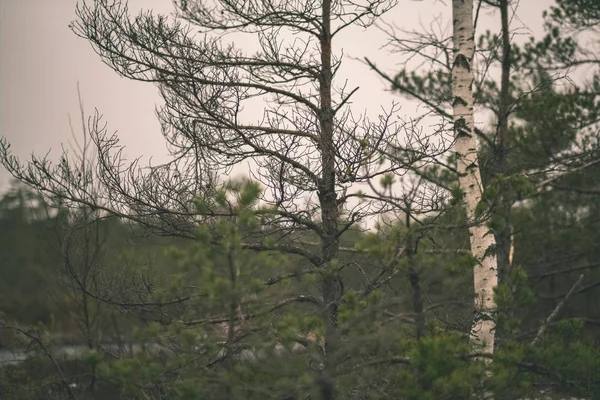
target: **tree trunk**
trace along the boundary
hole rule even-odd
[[[334,111],[332,105],[332,86],[333,72],[332,67],[331,0],[324,0],[322,4],[322,28],[320,41],[321,63],[321,72],[319,81],[320,103],[319,121],[320,125],[320,145],[322,172],[319,184],[318,195],[321,207],[322,226],[323,230],[321,239],[323,264],[322,283],[322,293],[324,305],[325,333],[325,356],[324,369],[319,379],[320,389],[322,400],[332,400],[336,397],[335,388],[331,372],[336,366],[336,356],[339,339],[338,322],[338,308],[341,301],[343,286],[337,271],[333,271],[330,267],[330,263],[338,257],[339,244],[338,233],[338,209],[336,189],[335,150],[333,130],[334,130]]]
[[[417,241],[411,231],[411,214],[409,209],[406,216],[406,227],[408,230],[408,234],[406,240],[406,247],[405,251],[408,262],[408,274],[412,292],[412,297],[413,311],[415,315],[415,319],[416,335],[417,339],[421,339],[424,335],[425,331],[425,317],[423,307],[423,300],[421,292],[420,278],[420,274],[416,264],[415,258],[417,250]]]
[[[478,164],[477,145],[474,134],[474,119],[472,85],[473,79],[471,64],[474,54],[473,0],[453,0],[453,24],[454,58],[452,71],[453,108],[455,143],[460,188],[465,192],[467,218],[471,223],[475,218],[475,210],[481,198],[482,191],[480,169]],[[494,332],[495,324],[491,314],[495,307],[494,294],[493,290],[497,283],[497,262],[492,250],[495,243],[493,235],[489,234],[485,223],[472,223],[469,230],[470,234],[471,252],[478,262],[474,269],[475,309],[477,313],[471,336],[473,341],[483,352],[492,353],[494,346]]]
[[[508,6],[508,0],[500,0],[499,5],[501,17],[501,25],[502,33],[501,37],[502,45],[501,74],[500,101],[498,110],[497,141],[493,149],[493,157],[491,179],[500,178],[502,182],[507,182],[501,178],[508,173],[508,157],[509,153],[508,142],[508,123],[510,111],[510,100],[509,95],[511,62],[510,57],[510,46]],[[511,215],[512,201],[510,194],[511,188],[504,183],[499,186],[499,195],[493,213],[501,218],[502,225],[495,227],[494,235],[496,242],[496,249],[498,280],[500,284],[506,283],[510,276],[511,260],[511,246],[512,242]],[[500,342],[506,335],[506,330],[501,325],[496,328],[496,341]],[[506,310],[510,317],[514,313],[510,310]]]
[[[510,43],[508,9],[508,0],[500,0],[499,4],[501,16],[502,44],[501,78],[500,101],[498,113],[497,140],[496,146],[494,150],[494,159],[495,157],[493,176],[499,176],[505,175],[508,171],[508,119],[510,111],[509,97],[510,75],[511,60],[510,59]],[[495,235],[496,242],[499,282],[503,283],[505,278],[509,275],[510,263],[511,231],[511,222],[510,213],[511,207],[510,200],[506,195],[508,188],[501,188],[497,208],[494,213],[501,214],[504,224],[496,230]]]
[[[229,275],[231,292],[230,307],[230,313],[227,328],[226,358],[226,365],[229,373],[233,374],[235,367],[235,362],[234,358],[235,354],[235,345],[236,325],[235,321],[239,308],[239,299],[237,291],[237,283],[239,272],[239,268],[236,260],[236,256],[234,246],[228,243],[229,247],[227,257],[228,257]],[[234,395],[233,388],[229,379],[225,388],[228,399],[234,400]],[[229,238],[230,242],[234,240],[233,238]]]

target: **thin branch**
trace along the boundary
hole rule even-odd
[[[296,278],[305,275],[315,273],[319,270],[312,268],[293,273],[290,273],[284,274],[274,277],[268,279],[263,283],[267,286],[271,286],[277,283],[287,279]]]
[[[358,365],[354,366],[342,371],[340,371],[335,375],[341,375],[368,367],[376,366],[381,365],[411,365],[411,362],[409,358],[401,357],[388,357],[390,358],[377,359],[371,360]]]
[[[314,296],[306,295],[300,295],[292,298],[285,299],[260,312],[248,314],[236,314],[236,316],[232,318],[231,316],[217,317],[206,319],[186,321],[181,322],[187,326],[198,325],[211,325],[229,322],[233,320],[249,320],[258,316],[267,314],[282,308],[293,303],[310,303],[320,305],[321,301]]]
[[[600,158],[598,158],[573,169],[571,169],[564,173],[562,173],[539,182],[536,186],[537,189],[540,190],[547,185],[552,183],[562,178],[568,174],[574,173],[595,165],[600,163]]]
[[[304,257],[314,265],[319,267],[323,262],[322,258],[313,254],[306,250],[299,247],[292,246],[288,245],[277,245],[279,244],[268,245],[261,243],[247,243],[245,244],[241,244],[242,248],[259,252],[262,251],[278,251],[283,253],[299,255]]]
[[[41,349],[46,357],[50,360],[54,367],[66,392],[69,399],[71,400],[75,400],[75,396],[70,387],[60,366],[54,357],[49,350],[44,344],[37,336],[30,333],[22,329],[16,327],[8,326],[2,324],[4,329],[13,330],[25,336],[36,343]]]
[[[531,344],[533,347],[537,343],[547,328],[549,323],[554,319],[560,310],[572,294],[576,288],[584,278],[584,276],[582,273],[573,285],[570,290],[562,300],[547,318],[541,326]]]
[[[529,275],[529,278],[535,278],[542,279],[553,276],[558,275],[565,274],[577,271],[595,268],[600,266],[600,262],[588,264],[581,266],[552,271]]]

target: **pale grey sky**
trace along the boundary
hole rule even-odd
[[[75,36],[68,27],[74,16],[76,0],[0,0],[0,135],[8,139],[15,154],[25,158],[33,152],[41,156],[50,150],[54,159],[61,153],[61,145],[71,141],[67,114],[72,116],[76,131],[78,126],[77,82],[79,82],[86,111],[90,115],[96,107],[103,115],[111,131],[118,130],[129,157],[153,156],[158,160],[166,160],[166,151],[154,113],[155,105],[161,103],[156,88],[150,84],[131,81],[120,77],[100,60],[87,41]],[[383,92],[388,87],[363,65],[349,59],[367,56],[383,66],[392,68],[396,60],[384,50],[379,49],[385,37],[375,29],[365,32],[355,29],[340,37],[335,44],[338,49],[343,48],[347,64],[340,77],[348,78],[350,86],[360,85],[361,89],[354,103],[358,112],[368,109],[373,113],[399,97]],[[400,5],[387,16],[387,20],[407,29],[418,29],[420,24],[427,27],[433,18],[441,15],[448,27],[451,0],[400,0]],[[525,27],[541,35],[542,11],[552,4],[553,0],[521,0],[513,27]],[[129,0],[130,10],[137,12],[141,7],[163,13],[171,13],[172,6],[171,0]],[[496,28],[500,17],[487,12],[480,19],[479,31]],[[0,190],[6,187],[10,177],[0,166]],[[402,112],[409,113],[411,108],[406,106]]]

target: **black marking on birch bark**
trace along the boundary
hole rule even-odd
[[[492,257],[496,256],[496,246],[497,245],[493,244],[486,249],[482,258],[482,260],[488,257]],[[491,232],[489,232],[485,234],[491,234]]]
[[[466,69],[470,72],[471,70],[470,68],[470,64],[465,55],[461,54],[457,54],[454,61],[454,67],[462,67]]]
[[[471,137],[471,135],[469,131],[466,122],[466,120],[462,117],[455,122],[455,126],[456,138],[467,137]]]
[[[459,105],[466,106],[468,105],[466,101],[461,97],[459,96],[455,96],[454,99],[452,106],[455,107]]]

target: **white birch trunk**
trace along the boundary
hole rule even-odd
[[[471,222],[475,217],[475,209],[481,198],[482,190],[481,178],[477,154],[477,146],[474,131],[474,116],[472,86],[473,78],[471,67],[474,54],[473,0],[453,0],[453,24],[454,58],[452,74],[453,105],[455,148],[458,158],[459,185],[465,194],[467,219]],[[472,255],[479,261],[474,270],[475,307],[479,317],[473,327],[471,337],[474,343],[481,348],[477,349],[486,353],[493,353],[495,323],[490,314],[495,309],[494,288],[497,284],[497,263],[495,255],[486,255],[486,250],[495,244],[495,239],[484,222],[473,226],[469,229]]]

